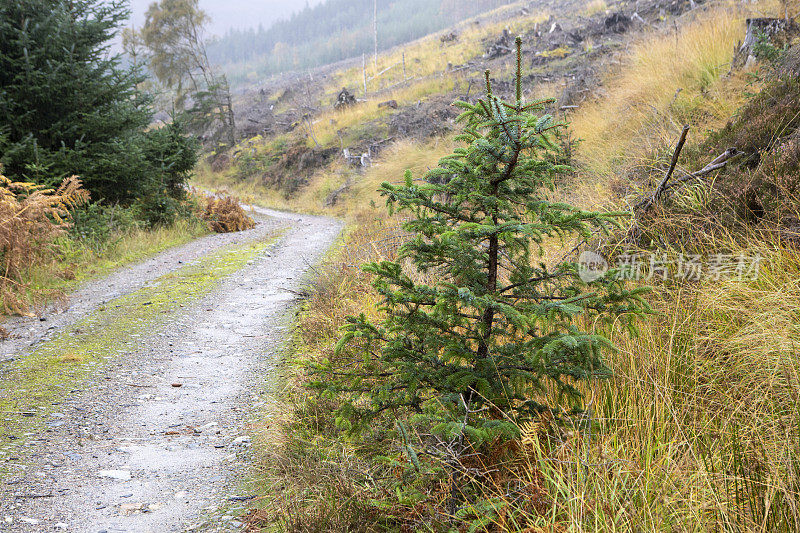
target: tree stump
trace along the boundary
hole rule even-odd
[[[333,107],[338,110],[357,104],[357,98],[349,92],[346,87],[341,90]]]
[[[506,27],[503,32],[502,36],[496,41],[490,44],[484,57],[491,60],[512,53],[510,31]]]
[[[779,18],[752,18],[746,20],[746,33],[745,38],[736,52],[733,63],[733,68],[740,68],[751,64],[757,61],[756,48],[759,43],[765,41],[777,48],[782,48],[795,36],[800,34],[800,27],[793,19]]]

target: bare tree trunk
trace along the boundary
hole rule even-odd
[[[223,95],[226,108],[227,135],[230,147],[234,146],[236,142],[236,131],[235,116],[232,105],[232,101],[230,89],[226,76],[222,74],[224,95]]]
[[[362,54],[363,68],[364,90],[364,94],[365,100],[368,96],[367,91],[367,81],[366,60],[366,54]]]
[[[378,21],[377,17],[378,11],[378,0],[374,0],[374,17],[373,21],[374,39],[374,64],[376,76],[378,71]]]

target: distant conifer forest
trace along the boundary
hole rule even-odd
[[[224,66],[232,82],[239,83],[277,73],[296,71],[332,63],[374,51],[374,0],[328,0],[313,7],[307,6],[287,20],[278,22],[266,28],[261,27],[244,30],[232,29],[209,45],[209,56],[212,61]],[[512,3],[508,0],[378,0],[378,47],[382,50],[416,39],[448,27],[469,17]]]

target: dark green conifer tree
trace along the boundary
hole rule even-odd
[[[96,200],[130,202],[141,197],[157,197],[163,204],[171,193],[182,194],[181,185],[196,161],[196,146],[180,134],[180,127],[171,126],[169,132],[147,131],[152,119],[149,97],[136,90],[143,78],[138,70],[122,66],[120,57],[111,47],[112,40],[128,16],[127,3],[119,0],[4,0],[0,5],[0,161],[8,177],[53,185],[73,174],[79,175]]]
[[[338,417],[344,425],[367,422],[386,410],[400,418],[407,412],[445,438],[463,435],[474,446],[500,436],[515,436],[516,424],[546,410],[562,412],[581,408],[578,383],[608,375],[602,352],[614,348],[596,329],[612,320],[632,327],[634,319],[646,306],[637,289],[627,290],[612,271],[589,283],[580,277],[577,263],[570,259],[548,264],[543,258],[545,249],[612,228],[621,214],[590,212],[550,200],[555,177],[568,169],[559,164],[554,134],[565,126],[542,114],[546,101],[524,103],[521,84],[521,39],[517,39],[518,55],[515,102],[506,103],[493,94],[488,71],[486,96],[474,104],[460,102],[463,133],[456,138],[464,144],[418,182],[407,172],[404,186],[383,183],[381,191],[390,209],[410,216],[404,227],[414,237],[401,248],[399,262],[381,261],[364,266],[374,277],[374,287],[383,298],[384,321],[375,325],[362,316],[350,318],[337,349],[339,364],[345,352],[355,359],[340,366],[330,361],[316,368],[319,389],[348,397]]]

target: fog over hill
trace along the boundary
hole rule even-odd
[[[245,30],[231,29],[222,38],[212,42],[207,51],[211,61],[222,66],[232,85],[261,81],[273,74],[304,70],[373,52],[375,45],[373,27],[375,5],[372,0],[326,0],[296,12],[283,23]],[[378,49],[385,50],[436,32],[475,15],[505,6],[514,0],[378,0],[377,5]]]
[[[233,86],[251,83],[275,74],[302,70],[332,63],[373,51],[373,0],[199,0],[199,5],[210,17],[206,35],[209,39],[208,54],[212,62],[220,66]],[[423,37],[470,17],[507,5],[515,0],[377,0],[378,47],[382,50]],[[129,0],[132,13],[131,26],[142,27],[147,9],[155,0]]]
[[[293,13],[304,8],[307,4],[311,6],[318,4],[322,0],[200,0],[200,7],[206,11],[211,17],[209,32],[215,35],[223,35],[228,29],[239,28],[254,28],[260,25],[267,26],[276,21],[288,17]],[[144,15],[148,7],[154,0],[130,0],[133,24],[140,26],[144,20]]]

